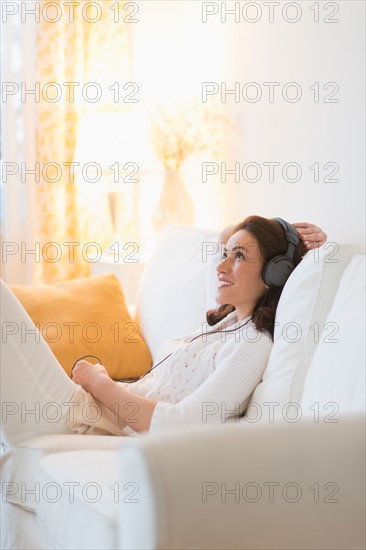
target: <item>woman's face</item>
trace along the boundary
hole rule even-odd
[[[230,237],[226,244],[223,255],[223,259],[217,267],[218,282],[218,286],[216,298],[217,303],[221,305],[228,304],[235,306],[240,321],[251,314],[257,301],[265,292],[266,286],[261,277],[264,262],[261,256],[258,242],[251,233],[246,230],[239,230]]]

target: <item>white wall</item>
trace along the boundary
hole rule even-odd
[[[365,125],[364,93],[365,89],[365,51],[364,36],[365,2],[347,1],[332,3],[325,12],[324,3],[320,3],[320,23],[314,23],[314,12],[309,9],[313,2],[299,2],[303,17],[296,23],[288,23],[282,17],[281,10],[286,2],[276,9],[274,23],[268,22],[268,12],[262,2],[255,2],[262,7],[262,19],[251,24],[242,19],[236,24],[233,16],[228,16],[226,25],[230,26],[230,44],[228,89],[236,82],[244,83],[255,82],[261,86],[263,97],[255,104],[242,99],[236,104],[232,96],[227,96],[231,111],[239,126],[238,135],[232,142],[230,163],[240,162],[242,167],[245,163],[254,162],[260,164],[263,170],[262,178],[256,183],[233,182],[234,176],[228,177],[226,187],[236,198],[233,208],[235,220],[254,213],[266,216],[280,216],[291,221],[314,221],[327,231],[329,240],[365,244],[365,183],[364,179]],[[262,164],[269,161],[282,163],[295,162],[302,167],[302,177],[297,183],[285,182],[280,172],[273,183],[269,183],[268,170]],[[308,168],[317,161],[322,165],[333,161],[339,166],[338,183],[323,182],[326,172],[320,171],[320,182],[314,182],[314,172]],[[293,80],[302,88],[302,98],[296,104],[283,101],[281,93],[283,85]],[[323,91],[322,86],[328,82],[336,82],[339,86],[338,103],[325,103],[321,100],[333,89]],[[281,86],[276,88],[273,104],[268,101],[268,87],[263,86],[263,82],[280,82]],[[308,87],[319,81],[321,102],[314,103],[314,94]],[[339,5],[339,12],[332,17],[340,21],[332,24],[321,21]],[[296,12],[290,10],[287,17],[294,18]],[[248,13],[248,19],[256,17],[253,11]]]
[[[216,227],[235,222],[249,214],[257,213],[266,216],[281,216],[291,221],[312,221],[327,230],[329,240],[365,243],[364,138],[364,103],[365,81],[364,26],[365,4],[360,1],[316,2],[262,2],[189,2],[175,1],[165,2],[155,1],[141,2],[140,22],[134,31],[134,75],[142,90],[142,101],[161,100],[171,97],[201,95],[202,82],[214,82],[218,88],[224,81],[228,89],[239,86],[240,92],[247,82],[256,82],[262,92],[262,98],[256,103],[247,102],[241,95],[237,104],[233,95],[220,97],[230,114],[235,127],[230,131],[226,157],[217,160],[219,167],[224,160],[230,170],[239,161],[241,169],[247,163],[258,163],[263,171],[259,182],[246,182],[241,174],[239,183],[231,174],[224,183],[221,171],[203,183],[200,164],[191,160],[185,168],[186,184],[196,205],[197,225]],[[284,181],[281,168],[289,162],[297,163],[303,172],[298,182]],[[283,86],[290,82],[296,82],[302,93],[301,100],[292,103],[282,98]],[[333,97],[338,103],[325,103],[324,99],[333,91],[333,86],[323,89],[328,82],[335,82],[340,89]],[[326,163],[335,163],[339,170],[335,177],[339,182],[328,182],[323,179],[332,174],[332,165],[323,168]],[[269,168],[263,162],[278,162],[273,183],[269,181]],[[273,102],[269,102],[269,88],[264,82],[280,82],[275,89]],[[308,88],[319,82],[320,102],[314,102],[314,92]],[[314,171],[309,168],[317,162],[320,169],[320,182],[314,181]],[[227,14],[225,23],[225,9],[238,9],[236,14]],[[273,22],[270,22],[269,3],[274,7]],[[319,23],[315,22],[315,6],[319,6]],[[326,24],[325,18],[340,21]],[[208,15],[204,23],[204,12],[216,12]],[[287,176],[292,177],[296,174],[290,169]],[[207,161],[215,160],[207,154]]]
[[[202,81],[220,81],[227,78],[229,39],[228,34],[231,29],[221,24],[220,20],[212,20],[209,25],[202,23],[202,3],[197,1],[175,0],[144,0],[138,2],[140,9],[138,15],[139,23],[134,26],[132,31],[133,63],[133,78],[138,84],[140,89],[139,94],[141,108],[146,111],[153,110],[156,103],[173,100],[188,100],[194,97],[201,98]],[[221,183],[216,179],[202,185],[200,159],[190,157],[182,168],[185,184],[195,205],[196,226],[216,229],[232,222],[233,215],[232,197],[223,197]],[[163,181],[163,173],[150,168],[147,174],[140,170],[140,220],[144,245],[148,245],[153,238],[153,230],[150,217],[152,205],[157,204]],[[212,160],[210,156],[206,160]]]
[[[257,82],[262,91],[262,98],[257,103],[250,103],[241,96],[236,104],[232,95],[222,97],[236,127],[230,130],[226,157],[218,160],[218,164],[226,160],[229,170],[237,161],[242,169],[246,163],[258,163],[263,170],[261,179],[256,183],[248,183],[241,177],[239,183],[229,174],[225,183],[220,172],[203,183],[199,160],[190,159],[184,169],[187,187],[196,205],[196,225],[216,229],[254,213],[266,216],[281,216],[291,221],[314,221],[326,230],[330,240],[365,244],[364,120],[365,66],[364,22],[365,18],[365,3],[361,1],[313,2],[304,1],[292,2],[235,1],[221,2],[143,0],[133,32],[134,54],[132,76],[139,85],[141,106],[146,109],[154,102],[176,97],[200,96],[203,82],[226,83],[227,88],[234,88],[236,81],[241,89],[246,82]],[[33,221],[30,196],[24,201],[16,200],[15,189],[12,185],[5,197],[3,237],[5,241],[25,241],[31,238]],[[141,181],[140,198],[148,213],[158,197],[162,183],[161,173]],[[26,265],[8,261],[2,275],[13,282],[31,282],[31,273],[27,272]],[[324,182],[325,171],[321,170],[319,183],[314,182],[314,173],[308,168],[317,162],[322,166],[329,161],[339,165],[338,182]],[[4,160],[13,160],[10,151],[15,145],[9,112],[3,118]],[[302,98],[296,103],[285,102],[280,91],[287,82],[297,82],[302,90]],[[280,170],[288,162],[297,162],[302,170],[302,178],[296,183],[284,181]],[[326,92],[321,88],[328,82],[337,82],[339,103],[323,103]],[[263,162],[281,162],[274,182],[268,182],[268,169]],[[272,104],[268,100],[268,89],[264,82],[279,82]],[[284,21],[282,10],[287,6],[287,18],[294,18],[296,6],[302,10],[298,23]],[[321,102],[314,103],[314,94],[308,87],[319,81]],[[145,235],[151,235],[150,214],[144,216],[142,207]],[[26,138],[27,159],[32,159],[34,142]],[[228,14],[226,23],[224,8],[239,8],[239,17]],[[25,65],[29,74],[20,75],[22,80],[31,80],[32,65],[31,61]],[[310,6],[319,6],[320,21],[316,24]],[[27,56],[32,57],[34,43],[27,38]],[[275,7],[273,23],[269,22],[269,4]],[[339,19],[339,23],[324,23],[325,16]],[[32,114],[22,113],[28,129]],[[21,211],[21,215],[8,205],[15,202]],[[205,6],[214,13],[203,19]],[[242,14],[252,21],[256,14],[260,16],[256,23],[247,22]],[[26,197],[18,185],[16,192]],[[332,10],[339,7],[339,12],[332,16]],[[214,161],[209,155],[203,160]]]

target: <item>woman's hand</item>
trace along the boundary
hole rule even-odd
[[[75,383],[80,385],[98,401],[114,412],[117,416],[119,420],[119,426],[122,428],[128,425],[138,432],[146,431],[149,429],[153,412],[157,402],[142,396],[135,395],[119,384],[111,379],[103,365],[99,364],[92,364],[85,360],[80,360],[76,364],[72,372],[72,379]]]
[[[304,243],[307,249],[317,248],[321,246],[325,243],[327,239],[327,235],[322,229],[315,225],[305,222],[300,222],[292,224],[296,229],[299,236]]]
[[[292,224],[296,229],[299,236],[303,241],[307,249],[311,249],[316,248],[321,246],[325,243],[327,239],[327,235],[322,229],[315,225],[310,223],[304,222],[300,222]],[[234,225],[227,227],[221,231],[218,239],[218,243],[225,244],[233,233]]]
[[[76,363],[74,368],[71,373],[72,379],[75,383],[82,386],[88,393],[95,394],[95,389],[101,381],[106,379],[110,379],[109,375],[104,366],[98,363],[96,364],[92,364],[85,360],[81,360]]]

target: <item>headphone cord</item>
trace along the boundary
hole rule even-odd
[[[250,317],[244,324],[238,327],[232,329],[226,330],[217,330],[204,333],[201,333],[193,338],[187,342],[187,344],[192,342],[197,339],[203,336],[208,335],[219,333],[224,333],[233,332],[242,328],[249,323],[252,319],[252,317]],[[158,363],[152,367],[151,368],[150,370],[143,375],[138,378],[134,379],[119,379],[115,381],[120,382],[124,382],[131,383],[136,382],[140,380],[146,376],[146,375],[151,373],[151,371],[157,367],[172,355],[175,352],[171,352]]]
[[[238,327],[232,329],[224,330],[219,330],[219,329],[205,333],[201,333],[190,340],[186,343],[190,343],[199,338],[203,336],[208,335],[220,333],[226,333],[233,332],[242,328],[248,324],[252,319],[252,315],[244,324]],[[117,379],[114,381],[118,382],[133,383],[138,381],[143,378],[167,359],[175,352],[171,352],[158,363],[152,366],[150,370],[143,375],[137,378],[129,379]],[[101,364],[102,364],[101,360],[97,357],[93,355],[86,355],[76,360],[71,370],[71,377],[74,368],[78,362],[87,357],[92,357],[96,359]],[[262,307],[266,299],[268,291],[268,288],[265,293],[261,303],[258,308]]]

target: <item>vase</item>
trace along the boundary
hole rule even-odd
[[[194,210],[193,203],[189,194],[184,185],[179,168],[165,171],[163,188],[157,206],[154,211],[153,216],[153,226],[156,231],[160,231],[168,224],[190,225],[194,223]]]

